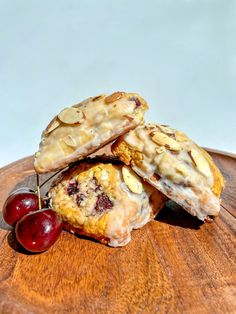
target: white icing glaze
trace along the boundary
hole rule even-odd
[[[106,95],[101,95],[101,97],[94,101],[90,98],[77,105],[72,106],[82,111],[85,117],[81,124],[72,125],[60,123],[58,127],[48,134],[44,132],[42,135],[42,139],[39,150],[35,157],[35,168],[37,172],[41,173],[59,169],[71,162],[87,155],[104,144],[116,138],[127,129],[131,129],[141,123],[143,119],[144,112],[147,108],[147,104],[141,97],[136,94],[123,93],[125,94],[118,100],[108,104],[106,102]],[[75,147],[68,146],[64,139],[69,136],[75,144]],[[141,107],[137,107],[133,97],[139,98]]]
[[[158,131],[165,130],[165,128],[161,128],[157,125],[148,125],[146,126],[140,126],[133,130],[123,136],[123,139],[134,151],[140,141],[143,145],[143,149],[139,150],[142,154],[142,162],[137,164],[135,160],[131,160],[131,166],[134,171],[149,182],[169,198],[175,201],[188,211],[188,212],[202,220],[209,215],[217,215],[220,209],[220,201],[211,191],[214,181],[213,175],[210,171],[208,176],[201,173],[195,165],[189,153],[190,150],[194,148],[202,154],[197,145],[187,138],[179,143],[182,147],[182,150],[178,152],[171,151],[167,146],[164,152],[159,154],[156,152],[156,148],[161,147],[152,140],[152,135],[154,131]],[[177,130],[169,128],[169,136],[176,140],[175,135]],[[161,177],[157,181],[152,177],[156,174]]]
[[[91,234],[95,232],[94,237],[102,236],[109,239],[108,245],[115,247],[126,245],[131,239],[131,231],[141,227],[153,218],[153,211],[157,205],[149,202],[150,195],[157,192],[151,185],[140,180],[143,185],[143,191],[139,194],[133,193],[125,183],[122,173],[122,165],[103,164],[99,163],[94,165],[90,165],[82,171],[80,169],[81,166],[75,167],[71,174],[66,173],[61,178],[59,182],[50,190],[49,194],[51,198],[51,204],[54,210],[60,214],[64,220],[70,223],[73,227],[81,229]],[[95,207],[98,195],[104,192],[107,195],[112,203],[112,208],[101,213],[95,212]],[[72,180],[77,180],[79,189],[78,192],[85,196],[78,206],[77,199],[77,194],[69,196],[67,192],[68,183]],[[100,220],[104,218],[106,222],[105,226]],[[96,186],[101,186],[97,190]]]

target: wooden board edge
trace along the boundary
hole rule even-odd
[[[2,167],[0,167],[0,174],[5,171],[12,167],[13,167],[19,163],[25,163],[27,160],[27,163],[29,159],[33,158],[33,155],[28,155],[30,156],[27,156],[23,158],[17,160],[6,165]]]
[[[210,153],[213,153],[221,155],[230,157],[236,159],[236,154],[229,152],[227,152],[219,150],[206,147],[202,147],[202,148]]]

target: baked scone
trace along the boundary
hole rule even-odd
[[[67,229],[82,234],[92,237],[102,242],[114,247],[126,245],[131,239],[131,231],[141,227],[153,218],[161,208],[166,200],[165,196],[150,185],[141,180],[132,170],[131,168],[119,162],[115,164],[109,161],[105,162],[89,160],[85,160],[71,167],[60,176],[49,191],[49,200],[50,205],[62,218],[67,224]]]
[[[34,166],[37,173],[44,173],[57,170],[63,168],[73,161],[83,158],[119,136],[143,122],[144,114],[148,107],[146,101],[136,93],[116,92],[108,96],[103,95],[91,97],[80,103],[64,109],[51,121],[43,133],[39,149],[35,156]]]
[[[169,198],[173,200],[193,215],[204,221],[210,215],[217,216],[220,209],[220,195],[224,186],[224,179],[221,173],[214,163],[209,154],[197,145],[182,132],[165,125],[150,124],[140,126],[124,135],[114,142],[112,146],[112,152],[123,161],[126,165],[130,165],[135,172],[163,193]]]

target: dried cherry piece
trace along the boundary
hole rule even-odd
[[[73,195],[79,192],[78,182],[76,181],[70,181],[68,187],[67,186],[67,191],[68,195]]]
[[[96,185],[95,190],[93,191],[97,192],[102,190],[102,189],[101,185]]]
[[[97,197],[96,206],[95,204],[95,209],[96,213],[101,213],[105,211],[107,211],[113,207],[113,203],[112,202],[107,195],[104,192],[100,194]]]
[[[137,97],[132,97],[128,100],[135,101],[136,108],[141,106],[142,105],[140,101]]]
[[[80,194],[77,194],[76,199],[77,205],[80,206],[81,202],[87,197],[82,193],[78,193]]]

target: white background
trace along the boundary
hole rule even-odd
[[[160,1],[148,0],[142,1],[132,0],[63,0],[0,0],[0,142],[1,146],[0,157],[0,166],[34,153],[37,149],[41,133],[51,118],[61,109],[93,95],[121,90],[138,92],[150,103],[150,110],[147,115],[147,120],[169,124],[184,131],[201,145],[236,153],[236,0],[166,0]]]

